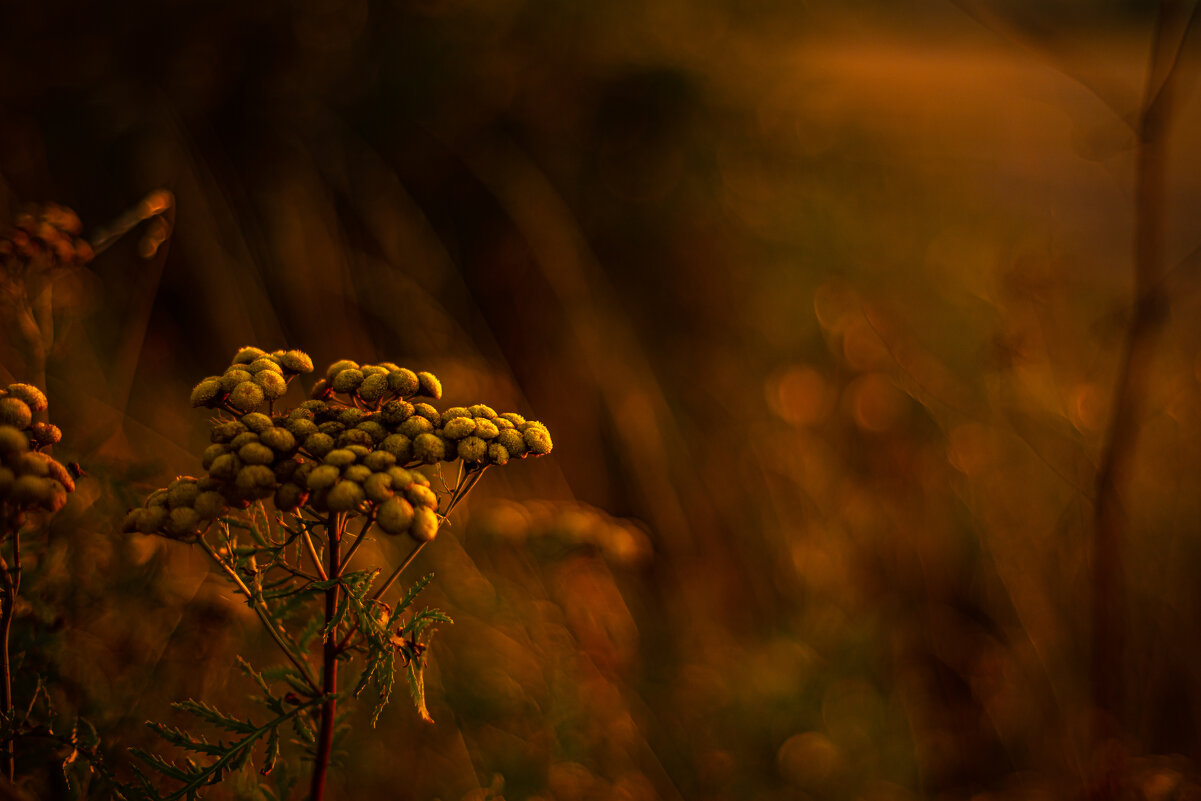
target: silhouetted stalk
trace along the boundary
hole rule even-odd
[[[340,585],[336,583],[325,591],[325,633],[323,639],[322,691],[327,698],[322,707],[321,723],[317,743],[316,759],[311,784],[310,801],[322,801],[332,747],[336,709],[338,640],[332,624],[338,604]],[[327,523],[327,575],[338,576],[342,565],[340,548],[345,518],[332,512]]]
[[[1103,741],[1118,731],[1123,718],[1124,698],[1122,663],[1125,645],[1125,582],[1122,567],[1122,551],[1129,524],[1118,494],[1129,478],[1138,438],[1140,414],[1167,305],[1164,258],[1166,142],[1173,111],[1173,97],[1179,56],[1199,9],[1196,4],[1179,30],[1179,43],[1168,42],[1169,26],[1178,16],[1180,3],[1168,0],[1161,4],[1156,22],[1147,85],[1136,128],[1137,148],[1134,201],[1135,207],[1134,247],[1135,301],[1113,397],[1112,413],[1097,475],[1095,512],[1092,592],[1092,702],[1098,714],[1096,736]]]
[[[2,683],[2,710],[5,718],[11,719],[13,711],[10,656],[9,645],[11,625],[14,616],[16,600],[20,589],[21,569],[19,535],[15,529],[11,537],[13,545],[13,566],[11,571],[6,560],[0,555],[0,574],[4,592],[3,608],[0,612],[0,683]],[[15,779],[15,737],[9,737],[4,742],[3,756],[5,776],[11,781]]]

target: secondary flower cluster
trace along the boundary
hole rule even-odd
[[[68,493],[75,491],[75,482],[67,468],[40,449],[57,443],[61,438],[61,431],[52,424],[33,421],[33,414],[47,410],[47,400],[42,391],[32,385],[17,383],[0,390],[0,503],[3,507],[4,535],[23,524],[26,512],[38,510],[54,513],[65,505]]]
[[[304,506],[317,513],[351,513],[367,515],[388,535],[408,534],[418,542],[433,539],[439,526],[438,499],[427,478],[414,468],[461,459],[471,470],[508,463],[509,459],[549,453],[553,446],[545,425],[511,413],[500,415],[484,404],[439,410],[415,397],[441,398],[441,384],[432,373],[414,372],[390,363],[363,366],[351,361],[335,362],[313,389],[313,398],[284,413],[272,415],[257,410],[284,395],[277,385],[313,368],[310,358],[299,351],[265,352],[256,348],[242,348],[223,375],[206,378],[192,391],[192,404],[223,410],[232,416],[214,420],[210,445],[201,455],[206,478],[181,477],[148,498],[144,507],[129,512],[125,529],[184,539],[196,536],[230,508],[245,508],[252,502],[271,498],[278,510],[287,512]]]
[[[93,251],[88,242],[80,237],[82,225],[77,215],[70,209],[52,204],[44,204],[18,214],[11,229],[0,232],[0,263],[8,275],[20,275],[30,265],[54,265],[69,266],[89,263],[93,257]]]

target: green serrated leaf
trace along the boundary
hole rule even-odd
[[[410,606],[417,596],[434,578],[434,573],[431,572],[415,582],[394,609],[391,619],[393,621]]]
[[[194,699],[187,699],[183,701],[172,703],[172,708],[189,713],[217,727],[236,733],[248,733],[254,731],[256,727],[253,723],[236,718],[220,711],[211,705]]]
[[[241,670],[256,683],[265,695],[270,696],[271,691],[263,676],[251,666],[249,662],[239,655],[235,656]]]
[[[130,747],[129,752],[149,767],[170,778],[186,782],[193,778],[192,774],[181,769],[172,763],[158,756],[136,747]]]
[[[381,663],[377,671],[375,683],[379,690],[379,694],[371,715],[371,723],[374,728],[384,708],[389,704],[395,684],[395,651],[389,647],[381,656]]]
[[[180,729],[168,726],[160,723],[148,722],[148,726],[164,739],[174,745],[183,749],[204,754],[218,756],[222,755],[226,749],[224,745],[208,743],[202,736],[198,738]],[[189,759],[189,767],[196,767]]]
[[[412,660],[406,668],[407,672],[410,691],[416,710],[421,718],[428,723],[434,722],[430,715],[426,704],[424,684],[424,666],[419,660]]]
[[[263,776],[269,776],[274,769],[278,761],[280,752],[279,741],[279,729],[277,727],[272,729],[269,735],[263,764],[259,772]]]

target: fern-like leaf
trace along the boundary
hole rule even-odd
[[[172,708],[189,713],[196,717],[222,729],[236,733],[248,733],[253,731],[257,728],[253,723],[239,719],[221,712],[210,704],[193,699],[172,703]]]

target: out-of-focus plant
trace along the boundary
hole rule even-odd
[[[19,712],[14,705],[10,651],[10,634],[22,581],[21,535],[45,530],[48,517],[63,509],[69,493],[75,490],[74,477],[67,468],[44,451],[61,440],[62,434],[58,427],[46,422],[33,422],[33,416],[48,409],[47,399],[41,390],[31,385],[15,383],[0,391],[0,548],[0,584],[3,594],[0,616],[0,729],[3,737],[4,773],[10,781],[15,779],[15,744],[20,735],[30,733],[39,724],[34,719],[39,692],[31,699],[23,699],[25,710]],[[47,735],[55,734],[52,720],[46,723]]]
[[[396,670],[404,669],[417,711],[428,721],[422,672],[433,626],[452,621],[437,609],[412,610],[413,601],[433,576],[420,578],[396,603],[387,604],[383,597],[490,467],[551,452],[552,444],[546,426],[513,413],[499,414],[484,404],[440,410],[415,398],[441,399],[442,386],[433,373],[412,371],[391,363],[371,365],[344,360],[333,363],[312,389],[311,398],[286,412],[275,410],[293,379],[314,369],[309,355],[297,350],[268,352],[248,346],[240,350],[223,374],[203,379],[192,392],[192,405],[215,410],[210,445],[201,456],[206,477],[179,477],[128,514],[124,529],[194,543],[216,564],[257,615],[289,664],[260,671],[244,661],[240,666],[257,687],[268,718],[261,722],[227,714],[201,701],[187,700],[175,705],[228,736],[220,741],[153,722],[149,725],[174,747],[208,758],[180,764],[142,750],[133,751],[142,762],[177,785],[161,792],[141,770],[126,791],[132,798],[162,800],[195,797],[200,788],[220,782],[248,764],[260,741],[264,746],[259,775],[278,774],[272,788],[251,779],[256,797],[284,799],[297,776],[293,770],[276,770],[284,731],[291,729],[305,757],[313,762],[310,799],[321,800],[332,755],[345,732],[336,703],[372,688],[374,721],[391,698]],[[409,553],[377,584],[385,566],[351,568],[354,557],[375,531],[412,541]],[[338,664],[357,660],[358,678],[351,689],[339,683]],[[442,479],[442,464],[460,462],[453,488]]]

